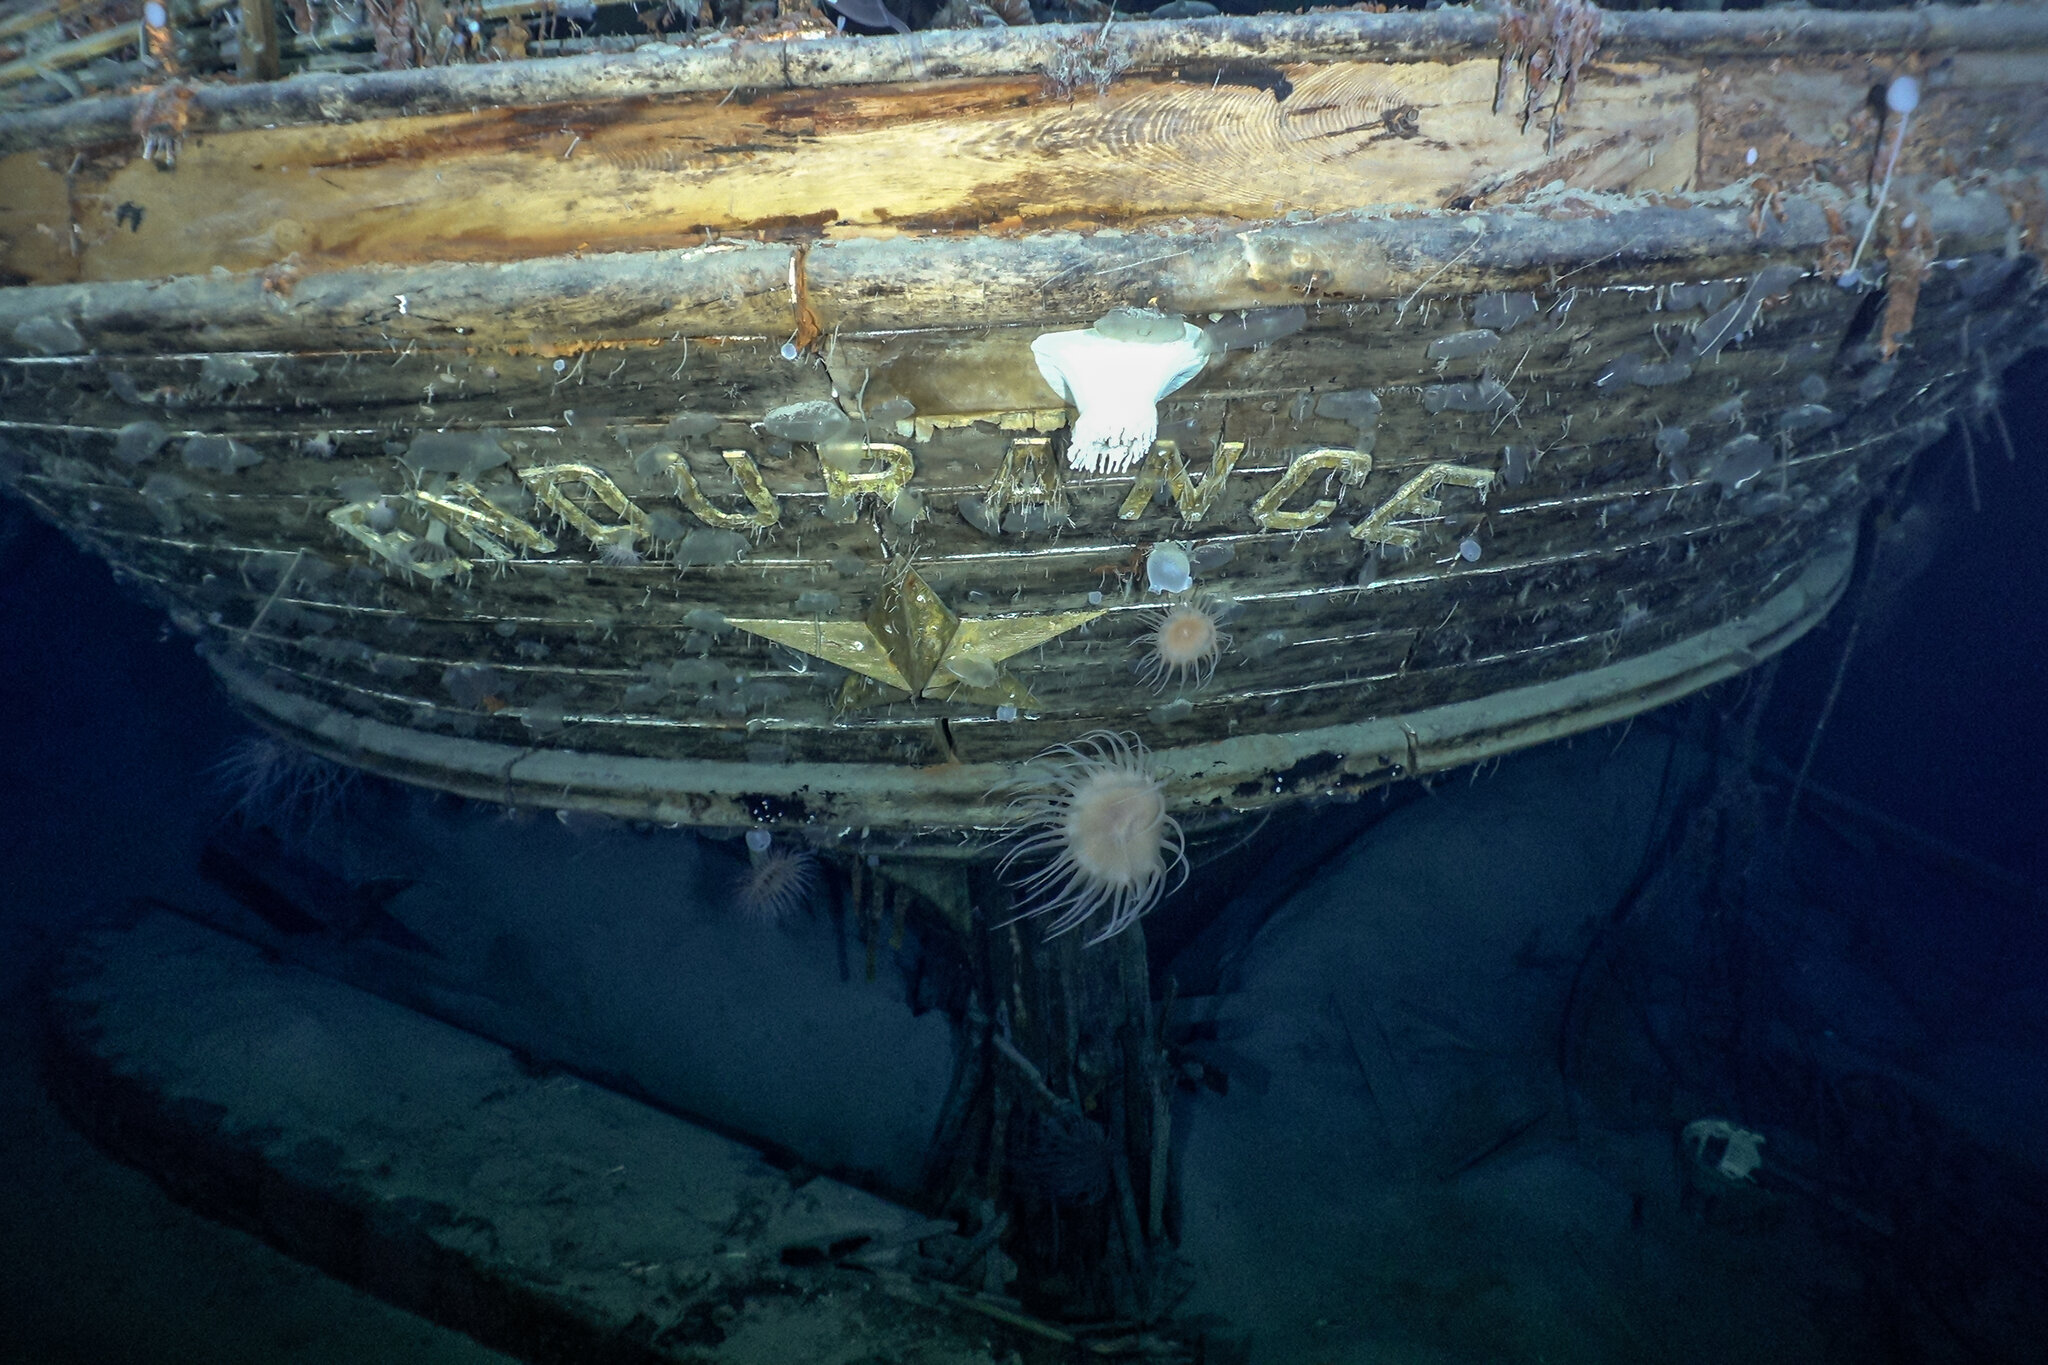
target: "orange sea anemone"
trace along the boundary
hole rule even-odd
[[[1064,934],[1102,911],[1104,922],[1088,941],[1097,944],[1129,927],[1167,892],[1169,875],[1184,880],[1187,868],[1180,825],[1167,813],[1163,784],[1153,772],[1149,752],[1135,735],[1098,732],[1041,754],[1038,761],[1051,766],[1042,780],[1031,784],[1013,801],[1008,825],[1011,846],[998,867],[1006,877],[1016,865],[1045,859],[1043,866],[1016,881],[1022,916],[1054,915],[1048,935]]]
[[[1138,672],[1158,691],[1170,683],[1178,687],[1203,685],[1223,652],[1230,645],[1230,637],[1219,630],[1221,614],[1213,603],[1199,600],[1178,603],[1148,617],[1149,631],[1138,640],[1145,651],[1138,663]]]

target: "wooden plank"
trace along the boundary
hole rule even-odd
[[[1459,669],[1517,639],[1527,642],[1487,667],[1551,677],[1581,655],[1545,650],[1548,635],[1600,635],[1609,651],[1639,652],[1718,621],[1754,574],[1767,577],[1803,555],[1806,537],[1785,530],[1829,522],[1810,507],[1800,523],[1747,519],[1710,492],[1637,488],[1534,510],[1525,529],[1494,533],[1483,567],[1425,552],[1362,592],[1349,586],[1359,550],[1337,531],[1238,539],[1239,556],[1209,584],[1240,603],[1239,642],[1183,721],[1152,715],[1149,728],[1162,736],[1205,734],[1252,702],[1296,725],[1335,723],[1357,707],[1357,689],[1332,684],[1377,678],[1378,705],[1407,709],[1469,695]],[[484,662],[504,675],[520,702],[555,694],[566,711],[600,721],[601,747],[652,755],[719,754],[759,703],[724,721],[695,702],[692,687],[635,700],[627,689],[647,681],[640,665],[691,653],[690,613],[788,614],[792,597],[829,586],[844,594],[844,611],[862,610],[873,582],[808,562],[800,572],[700,569],[678,579],[666,568],[602,569],[574,559],[513,564],[487,595],[334,574],[325,538],[281,611],[272,596],[279,565],[297,560],[304,517],[265,510],[262,499],[234,497],[198,509],[210,542],[181,550],[152,530],[140,534],[176,555],[162,569],[173,583],[217,583],[195,606],[222,615],[228,630],[262,612],[268,624],[235,644],[352,709],[381,710],[374,697],[393,692],[449,708],[436,683],[447,668]],[[1063,723],[1141,721],[1169,698],[1129,686],[1149,610],[1145,600],[1120,597],[1101,624],[1014,665],[1018,676]],[[840,761],[861,749],[860,732],[891,723],[887,712],[835,716],[834,675],[792,670],[793,658],[737,635],[715,647],[719,667],[750,675],[779,693],[773,742],[809,761]],[[1091,564],[1104,550],[1083,544],[991,563],[1040,610],[1112,583]],[[933,585],[973,616],[965,585],[998,581],[946,558],[944,539],[932,546]],[[151,520],[124,489],[79,490],[101,505],[100,534]],[[413,676],[368,677],[377,657],[409,659]],[[878,568],[879,560],[857,534],[837,552]],[[519,726],[471,716],[465,723],[514,741]],[[1006,735],[1020,757],[1041,742],[1028,725]],[[1519,519],[1508,504],[1489,514],[1496,525]],[[1655,518],[1608,515],[1639,504]],[[809,534],[817,560],[833,551]]]
[[[275,0],[240,0],[237,34],[237,72],[242,80],[268,81],[277,79],[280,74],[280,45]]]
[[[141,26],[137,21],[87,34],[4,64],[0,64],[0,86],[6,86],[37,77],[45,69],[58,70],[81,64],[126,46],[139,45],[142,39]]]
[[[1722,201],[1589,206],[1569,196],[1530,209],[1399,218],[1350,213],[1303,222],[1198,230],[1192,224],[1124,232],[1048,232],[1015,239],[909,237],[817,243],[805,255],[810,304],[825,333],[1093,319],[1111,307],[1151,301],[1183,311],[1378,302],[1543,286],[1592,260],[1625,260],[1644,281],[1748,273],[1762,257],[1817,260],[1831,234],[1830,207],[1856,232],[1868,211],[1855,196],[1819,187],[1783,197],[1784,219],[1766,212],[1753,233],[1746,214]],[[382,267],[268,280],[259,273],[61,287],[0,289],[0,349],[8,349],[15,329],[38,318],[63,317],[100,353],[185,350],[195,334],[227,350],[354,350],[370,335],[394,345],[520,346],[558,354],[584,346],[687,337],[790,337],[797,324],[788,284],[794,248],[722,240],[707,247],[564,257],[507,264]],[[1947,251],[1966,253],[2002,245],[2013,223],[2010,196],[2048,181],[2038,170],[2004,184],[1931,198],[1923,208]],[[30,227],[10,242],[15,251],[48,249],[31,213]],[[61,198],[42,215],[63,222]]]
[[[490,105],[535,105],[790,85],[812,88],[956,78],[1032,78],[1080,43],[1101,42],[1111,55],[1137,70],[1191,62],[1275,64],[1353,59],[1363,52],[1391,62],[1458,60],[1496,52],[1499,19],[1492,13],[1447,6],[1430,12],[1233,16],[1191,22],[1118,24],[1100,38],[1097,25],[1042,25],[1013,29],[919,33],[907,40],[891,36],[709,44],[685,50],[658,44],[630,54],[420,69],[359,77],[305,76],[272,85],[210,87],[194,102],[198,128],[211,130],[449,112]],[[2033,6],[1986,6],[1874,12],[1602,13],[1602,52],[1609,61],[1688,61],[1768,52],[1785,58],[1810,53],[2008,52],[2048,48],[2048,16]],[[82,100],[60,110],[27,111],[0,118],[0,151],[120,140],[132,124],[134,96]]]
[[[1607,67],[1581,81],[1567,137],[1553,150],[1492,108],[1496,63],[1479,59],[1451,66],[1350,62],[1284,68],[1288,96],[1254,85],[1216,84],[1206,71],[1121,78],[1103,97],[1049,98],[1043,81],[925,83],[834,91],[733,92],[542,109],[510,109],[189,136],[169,175],[130,149],[91,159],[77,177],[84,278],[106,280],[261,269],[284,261],[307,273],[373,263],[476,261],[667,247],[721,233],[896,232],[1206,215],[1259,219],[1289,212],[1327,213],[1372,203],[1438,204],[1500,184],[1567,178],[1584,189],[1669,190],[1683,185],[1694,159],[1691,77],[1646,65]],[[26,151],[0,162],[0,180],[30,182],[57,173]],[[0,205],[0,235],[17,237],[30,227],[19,211]],[[9,265],[43,279],[25,258]]]

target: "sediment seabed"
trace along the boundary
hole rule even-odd
[[[582,1080],[523,1069],[509,1050],[302,969],[169,912],[152,910],[78,941],[51,992],[51,1088],[66,1113],[98,1141],[149,1172],[177,1197],[349,1282],[529,1360],[829,1363],[871,1359],[955,1365],[1009,1359],[1012,1346],[988,1320],[924,1301],[880,1267],[856,1271],[837,1262],[858,1251],[874,1259],[952,1228],[837,1181],[779,1169],[751,1148]]]

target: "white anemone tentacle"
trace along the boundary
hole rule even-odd
[[[1149,453],[1157,434],[1158,402],[1197,376],[1215,351],[1199,327],[1182,322],[1178,333],[1162,339],[1133,340],[1105,334],[1096,328],[1042,334],[1031,345],[1040,374],[1058,396],[1077,410],[1066,455],[1070,466],[1083,472],[1116,473],[1132,468]]]
[[[1019,895],[1019,911],[1011,920],[1050,915],[1047,936],[1064,934],[1103,913],[1107,922],[1087,941],[1091,946],[1124,931],[1171,890],[1185,884],[1188,873],[1182,831],[1166,809],[1146,748],[1136,737],[1103,731],[1045,751],[1036,762],[1053,765],[1009,803],[1008,849],[997,867],[1006,878],[1021,863],[1040,864],[1012,882]]]

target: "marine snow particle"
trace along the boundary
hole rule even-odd
[[[1143,743],[1133,735],[1099,732],[1040,754],[1038,761],[1050,767],[1038,781],[1030,781],[1012,805],[1007,837],[1011,844],[998,869],[1007,878],[1018,865],[1043,860],[1043,865],[1017,881],[1020,917],[1053,916],[1048,936],[1066,933],[1100,914],[1104,922],[1087,942],[1099,943],[1129,927],[1166,893],[1171,874],[1185,879],[1187,866],[1180,826],[1167,812],[1164,789]]]

